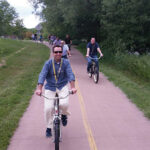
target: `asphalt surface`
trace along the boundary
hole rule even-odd
[[[150,121],[144,117],[143,113],[133,104],[119,88],[114,86],[114,84],[107,80],[107,78],[100,72],[100,81],[96,85],[91,78],[89,78],[86,72],[86,59],[73,47],[71,51],[72,55],[70,58],[71,65],[76,77],[76,86],[78,90],[77,94],[70,96],[70,105],[69,110],[71,114],[68,118],[68,123],[67,127],[62,127],[62,141],[60,144],[60,150],[150,150]],[[45,128],[43,110],[43,98],[33,95],[29,106],[20,121],[19,126],[15,132],[11,140],[8,150],[54,150],[54,144],[52,140],[45,137]]]

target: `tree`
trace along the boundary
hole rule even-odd
[[[71,34],[73,37],[81,39],[82,38],[88,38],[92,35],[98,37],[97,31],[100,27],[100,22],[98,17],[97,16],[98,12],[100,12],[101,4],[101,0],[95,0],[90,2],[90,0],[42,0],[30,0],[36,10],[39,6],[39,5],[43,6],[43,9],[41,13],[41,18],[42,16],[45,21],[46,19],[46,25],[50,33],[51,33],[55,34],[59,36],[63,36],[67,33]]]
[[[130,51],[135,51],[135,50],[140,52],[145,51],[150,42],[150,40],[149,36],[150,30],[148,26],[150,26],[150,1],[144,0],[118,0],[112,1],[104,0],[103,3],[103,10],[102,17],[103,15],[102,21],[103,25],[103,29],[106,33],[105,35],[105,39],[109,39],[107,40],[112,42],[112,41],[116,42],[121,41],[121,43],[125,45],[126,49]]]
[[[45,26],[50,34],[54,34],[58,36],[63,37],[67,33],[71,34],[74,38],[82,39],[83,38],[88,39],[92,36],[96,37],[98,41],[107,41],[111,48],[113,46],[114,52],[118,51],[124,51],[126,50],[133,51],[137,50],[141,53],[145,52],[150,46],[150,0],[112,0],[114,1],[106,0],[30,0],[35,8],[36,10],[40,5],[43,9],[41,13],[41,16],[45,22]]]
[[[15,9],[9,5],[9,3],[5,0],[1,0],[0,3],[0,35],[5,35],[9,32],[10,32],[12,24],[13,24],[13,20],[16,18],[17,18],[18,15],[17,14],[15,11]]]
[[[16,19],[12,28],[12,33],[18,37],[19,39],[23,39],[25,35],[26,30],[23,25],[23,20],[21,19],[17,19],[17,21]]]

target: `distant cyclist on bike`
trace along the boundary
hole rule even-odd
[[[62,40],[61,43],[61,45],[63,49],[62,58],[63,58],[67,59],[69,55],[70,56],[71,56],[68,45],[64,43],[66,42]]]
[[[62,47],[58,45],[55,45],[53,48],[53,54],[54,58],[50,59],[45,63],[41,72],[39,76],[37,89],[35,93],[40,96],[42,93],[42,88],[45,80],[46,80],[45,89],[45,96],[48,97],[55,97],[56,92],[57,92],[59,96],[64,97],[68,94],[69,90],[68,86],[68,82],[70,83],[70,87],[73,93],[73,95],[77,91],[75,87],[75,77],[73,73],[69,62],[67,59],[63,59],[62,56]],[[53,100],[49,100],[45,98],[44,101],[44,112],[47,129],[46,130],[46,137],[51,137],[52,135],[52,129],[53,123],[52,125],[54,101]],[[67,113],[69,102],[69,98],[67,97],[61,100],[60,101],[60,107],[62,111],[62,122],[63,126],[66,126],[67,124]]]
[[[70,34],[67,34],[65,39],[65,43],[68,45],[69,49],[69,51],[71,51],[71,47],[72,41],[69,35]]]
[[[39,42],[43,42],[43,37],[41,33],[39,40],[41,41]]]
[[[99,44],[97,43],[94,37],[92,37],[91,40],[87,45],[87,53],[86,54],[88,63],[87,66],[87,71],[89,74],[89,70],[92,64],[92,61],[95,61],[97,67],[99,70],[99,66],[98,59],[92,59],[91,61],[90,57],[94,58],[98,58],[98,54],[99,52],[100,56],[103,56],[102,52],[101,52]]]
[[[58,36],[53,43],[54,47],[56,45],[60,45],[61,47],[61,41]]]

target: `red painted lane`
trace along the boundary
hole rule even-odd
[[[71,62],[75,72],[84,101],[89,123],[93,133],[96,144],[98,150],[150,150],[150,121],[145,118],[142,112],[139,111],[134,104],[130,102],[130,100],[126,96],[120,89],[116,87],[110,82],[107,79],[101,72],[100,77],[100,82],[97,84],[94,83],[93,80],[88,77],[86,71],[86,61],[84,57],[78,52],[73,49],[72,54]]]
[[[8,150],[35,150],[33,149],[40,150],[45,150],[54,149],[54,144],[51,139],[45,137],[45,127],[43,113],[43,98],[41,98],[35,95],[33,95],[29,106],[27,110],[20,121],[19,126],[11,140],[11,144],[9,145]],[[81,148],[83,150],[89,150],[89,146],[85,132],[83,125],[82,120],[80,109],[77,97],[76,95],[72,95],[74,96],[70,96],[70,107],[69,109],[71,114],[68,118],[68,123],[67,127],[63,127],[62,130],[62,140],[63,140],[60,144],[60,150],[76,150]]]
[[[19,126],[15,132],[14,135],[11,140],[8,150],[47,150],[51,149],[52,150],[54,149],[54,144],[51,139],[46,138],[45,135],[45,128],[43,110],[43,98],[35,95],[34,94],[31,100],[30,99],[30,104],[20,121]],[[70,105],[69,110],[71,114],[68,118],[68,123],[67,127],[63,127],[62,132],[62,140],[63,140],[60,144],[60,150],[75,150],[79,149],[86,150],[90,150],[89,145],[87,138],[87,137],[83,124],[80,108],[77,95],[71,95],[70,98]]]
[[[70,60],[78,82],[79,87],[78,91],[80,91],[82,97],[84,102],[87,116],[87,120],[96,144],[96,149],[99,150],[150,150],[150,122],[143,115],[143,113],[138,110],[135,105],[131,103],[119,88],[116,87],[110,82],[107,79],[101,72],[100,77],[100,82],[96,84],[87,76],[86,69],[86,60],[79,52],[72,48],[72,56]],[[32,149],[41,150],[54,149],[54,144],[50,140],[45,138],[45,129],[43,117],[43,101],[41,98],[34,95],[28,108],[21,120],[19,126],[14,135],[9,146],[8,150],[34,150]],[[76,95],[72,95],[74,96],[70,96],[70,109],[71,115],[69,118],[69,122],[67,127],[63,128],[63,140],[61,144],[61,150],[72,150],[76,149],[83,150],[90,150],[89,143],[87,136],[87,132],[83,123],[83,119],[81,113],[82,105],[80,109],[80,98]]]

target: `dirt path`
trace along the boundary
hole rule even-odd
[[[76,85],[78,89],[78,93],[76,95],[70,96],[70,108],[71,115],[69,118],[69,122],[67,127],[63,128],[63,141],[60,150],[150,150],[150,122],[143,115],[143,113],[138,110],[135,105],[130,102],[120,89],[116,87],[110,82],[107,79],[101,72],[100,77],[100,82],[96,84],[87,76],[86,69],[86,61],[84,57],[77,51],[73,47],[72,52],[72,56],[70,59],[72,67],[76,77]],[[8,148],[8,150],[45,150],[54,149],[54,145],[51,140],[45,138],[45,129],[43,113],[43,98],[33,95],[29,106],[27,110],[20,121],[19,126],[12,138],[11,143]]]

